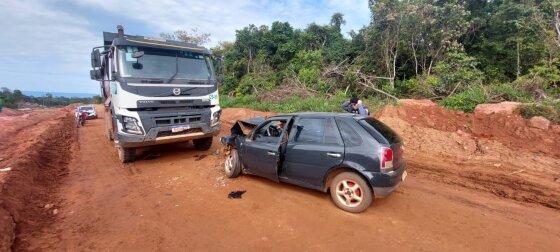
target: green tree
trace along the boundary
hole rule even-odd
[[[341,26],[346,24],[346,22],[342,13],[338,12],[335,12],[331,17],[330,25],[334,27],[337,32],[340,32],[341,30]]]
[[[206,44],[211,41],[210,40],[210,36],[211,37],[210,33],[201,33],[196,29],[191,29],[191,31],[188,31],[180,29],[170,33],[160,33],[160,37],[171,40],[175,40],[184,42],[191,43],[198,45],[202,45]]]

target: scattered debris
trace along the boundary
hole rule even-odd
[[[512,172],[507,175],[511,175],[519,173],[524,172],[524,170],[517,170],[519,171]]]
[[[216,187],[220,186],[223,187],[227,184],[227,179],[223,176],[218,176],[220,177],[216,177],[216,181],[215,186]]]
[[[57,215],[58,213],[58,209],[54,209],[52,213],[54,214],[52,215]]]
[[[53,204],[49,204],[51,203],[47,204],[43,207],[46,209],[49,209],[53,207],[55,205]]]
[[[216,149],[212,154],[212,155],[217,156],[220,154],[220,153],[219,149]],[[1,158],[0,160],[1,162]]]
[[[242,198],[242,196],[246,191],[247,190],[244,190],[240,191],[233,191],[228,194],[228,198],[231,199],[238,199]]]
[[[207,156],[206,154],[202,154],[200,155],[195,155],[196,159],[195,157],[195,161],[199,161],[207,157]]]
[[[4,158],[2,157],[0,157],[0,162],[4,160]]]
[[[6,167],[2,169],[0,169],[0,172],[6,172],[11,171],[12,168],[10,167]]]

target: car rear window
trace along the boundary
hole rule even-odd
[[[362,143],[362,139],[358,133],[347,123],[342,120],[337,119],[336,121],[345,144],[349,146],[360,146]]]
[[[399,143],[403,140],[398,136],[399,135],[386,125],[380,121],[373,118],[369,117],[364,119],[360,119],[359,122],[378,142],[391,144],[394,143]]]

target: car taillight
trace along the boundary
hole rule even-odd
[[[391,148],[383,147],[381,148],[380,159],[380,167],[381,171],[389,171],[393,169],[393,151]]]

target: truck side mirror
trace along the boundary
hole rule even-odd
[[[91,54],[91,64],[92,68],[97,68],[101,67],[101,55],[98,49],[94,49]]]
[[[100,69],[93,69],[95,70],[90,70],[90,78],[93,80],[101,81],[102,79],[102,74]]]

